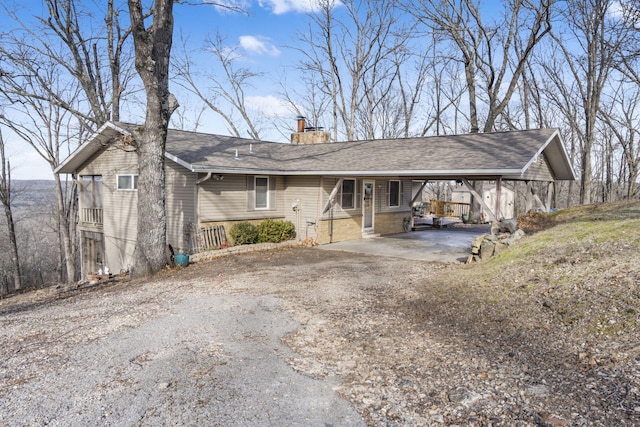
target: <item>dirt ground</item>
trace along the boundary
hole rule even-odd
[[[593,369],[579,362],[560,340],[530,340],[502,323],[499,313],[491,313],[492,329],[481,333],[456,323],[456,305],[443,305],[442,297],[431,297],[433,278],[448,274],[460,266],[304,248],[235,255],[195,264],[183,270],[167,270],[150,281],[122,281],[66,292],[41,291],[0,301],[0,419],[10,425],[301,425],[440,426],[605,426],[640,425],[639,358],[623,369],[613,363]]]

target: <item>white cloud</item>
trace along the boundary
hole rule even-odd
[[[281,52],[277,48],[268,38],[261,36],[257,36],[245,35],[239,37],[239,43],[242,48],[248,53],[260,55],[265,54],[272,56],[279,56]]]
[[[291,107],[282,99],[272,95],[265,96],[249,96],[246,98],[246,102],[250,109],[260,112],[270,117],[278,117],[292,115]]]
[[[302,13],[311,12],[319,8],[319,0],[259,0],[259,5],[264,8],[270,9],[276,15],[284,14],[290,12],[295,12]]]

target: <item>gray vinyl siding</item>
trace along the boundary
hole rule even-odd
[[[531,165],[525,172],[522,177],[527,180],[538,181],[544,181],[549,182],[554,181],[553,173],[547,161],[544,157],[540,157],[534,162]]]
[[[176,252],[183,252],[188,250],[190,246],[188,235],[190,226],[196,223],[195,204],[196,178],[196,174],[191,172],[172,161],[167,159],[165,168],[166,172],[166,201],[167,223],[167,243],[171,245]]]
[[[102,188],[103,228],[105,251],[104,257],[105,264],[114,273],[130,269],[133,259],[137,234],[137,191],[127,191],[117,190],[117,174],[138,174],[137,155],[134,151],[127,151],[111,146],[97,153],[85,163],[84,167],[78,171],[80,175],[102,175]]]
[[[322,215],[321,211],[328,195],[324,188],[320,186],[321,177],[317,176],[289,176],[285,177],[284,218],[292,222],[296,227],[296,233],[299,240],[303,240],[308,237],[317,238],[317,225]],[[293,211],[292,204],[295,202],[298,206],[298,211]],[[311,223],[307,225],[307,219]]]
[[[336,202],[333,207],[333,218],[336,219],[347,218],[362,215],[361,203],[362,195],[362,179],[355,179],[355,207],[352,209],[343,209],[341,205],[341,189],[339,189],[336,195]],[[328,199],[331,192],[338,181],[338,178],[330,177],[324,177],[321,183],[323,191],[324,192],[320,209],[324,206]],[[328,218],[329,213],[325,213],[324,218]],[[343,179],[352,179],[354,178],[346,177]]]
[[[411,211],[409,204],[412,198],[412,181],[410,180],[395,178],[391,178],[382,180],[377,179],[375,184],[376,192],[375,209],[376,213],[387,213],[407,211]],[[389,181],[400,181],[400,199],[399,201],[400,205],[396,207],[389,207]]]
[[[270,196],[269,209],[252,209],[251,204],[251,199],[254,195],[249,184],[252,180],[252,176],[242,175],[224,175],[223,180],[214,180],[210,179],[198,185],[198,216],[200,222],[245,220],[281,217],[284,215],[284,178],[279,176],[269,176]]]
[[[117,190],[117,176],[121,174],[138,174],[137,154],[110,147],[93,156],[78,173],[82,175],[102,175],[102,185],[103,228],[105,251],[105,263],[113,273],[129,269],[133,262],[137,233],[137,206],[138,194],[137,190],[129,191]],[[196,221],[195,212],[195,175],[170,160],[166,160],[166,178],[167,242],[173,246],[175,250],[188,250],[188,243],[185,238],[185,226]]]

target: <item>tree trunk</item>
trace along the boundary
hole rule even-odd
[[[164,267],[166,263],[164,251],[166,240],[165,178],[164,161],[164,142],[166,138],[166,130],[163,134],[157,124],[150,123],[147,119],[144,131],[137,133],[139,171],[138,194],[137,244],[134,254],[134,277],[144,277],[154,274]],[[147,130],[148,128],[155,125],[155,129]]]
[[[75,259],[75,252],[73,249],[73,240],[74,236],[71,235],[69,222],[71,219],[71,213],[66,210],[64,193],[59,175],[54,174],[54,179],[56,192],[57,210],[57,214],[59,219],[61,240],[62,251],[64,255],[66,278],[66,282],[72,282],[76,280]]]
[[[14,291],[20,290],[22,286],[20,262],[18,253],[17,242],[11,206],[11,184],[10,163],[5,159],[4,141],[0,132],[0,199],[4,208],[7,224],[13,269],[14,283]]]
[[[133,277],[145,277],[160,271],[166,264],[165,252],[166,236],[165,184],[164,156],[167,132],[170,116],[177,106],[177,101],[169,92],[168,77],[173,28],[172,0],[158,0],[153,7],[153,22],[146,29],[140,0],[128,0],[136,58],[135,65],[144,85],[147,98],[145,126],[133,133],[137,145],[139,166],[137,243],[134,255]]]

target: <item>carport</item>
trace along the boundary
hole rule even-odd
[[[500,197],[503,181],[525,181],[528,187],[528,205],[547,212],[550,208],[554,182],[558,180],[575,180],[576,178],[558,129],[534,129],[532,130],[440,136],[424,138],[390,139],[342,143],[345,147],[339,151],[323,153],[322,160],[316,163],[317,171],[326,176],[330,175],[360,177],[402,177],[426,183],[430,181],[455,181],[464,184],[492,221],[500,219]],[[488,206],[472,184],[477,181],[495,183],[497,198],[494,206]],[[343,180],[338,180],[323,208],[323,215],[329,211],[338,193]],[[533,182],[545,183],[548,187],[547,198],[544,202],[534,190]],[[331,150],[330,143],[321,148]],[[416,201],[419,192],[410,204]]]
[[[554,182],[558,180],[575,180],[576,176],[557,129],[537,129],[533,130],[432,137],[427,139],[383,140],[369,141],[361,147],[359,156],[342,154],[341,158],[330,156],[326,159],[331,166],[321,172],[328,175],[338,171],[340,175],[347,175],[346,170],[339,166],[348,158],[350,170],[348,176],[380,177],[397,176],[423,182],[422,188],[430,181],[454,181],[464,184],[488,215],[488,220],[492,222],[503,218],[500,211],[502,186],[504,181],[525,181],[528,188],[528,206],[544,211],[549,211]],[[488,226],[452,227],[445,229],[429,229],[421,231],[344,241],[321,246],[322,250],[339,250],[405,258],[422,261],[460,262],[467,260],[473,239],[490,231]],[[497,198],[494,205],[488,206],[473,185],[475,181],[495,183]],[[323,213],[329,212],[342,185],[339,179],[324,206]],[[533,182],[543,183],[548,186],[547,199],[543,201],[534,190]],[[408,203],[412,207],[422,190]]]

